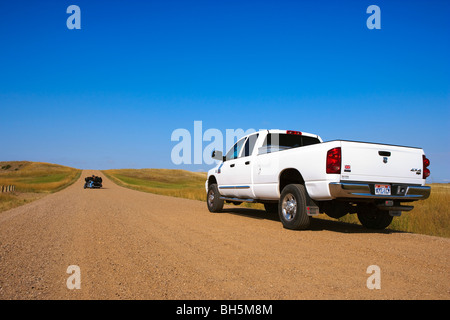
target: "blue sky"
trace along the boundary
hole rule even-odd
[[[171,141],[171,133],[179,127],[193,131],[194,121],[203,121],[203,129],[272,128],[300,130],[319,134],[324,140],[344,139],[406,145],[422,147],[431,161],[431,182],[450,182],[449,156],[450,98],[450,1],[178,1],[101,1],[1,1],[0,9],[0,160],[26,160],[51,162],[81,168],[183,168],[191,170],[208,170],[208,165],[175,166],[169,157],[176,142]],[[68,30],[66,8],[73,3],[81,8],[81,30]],[[381,8],[381,30],[368,30],[366,8],[373,3]]]

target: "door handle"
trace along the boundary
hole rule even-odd
[[[245,165],[249,165],[250,163],[250,161],[246,161],[245,164]]]
[[[234,164],[230,164],[230,167],[234,167],[236,165]]]

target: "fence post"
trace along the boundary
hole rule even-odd
[[[5,193],[14,192],[15,190],[15,186],[13,185],[7,185],[5,186],[1,186],[2,194],[3,192]]]

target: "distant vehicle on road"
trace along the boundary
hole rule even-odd
[[[102,188],[102,178],[98,176],[93,175],[89,177],[86,177],[85,180],[84,189],[89,188]]]
[[[209,171],[206,182],[207,204],[209,211],[218,212],[222,210],[224,202],[238,204],[245,202],[256,202],[263,203],[267,211],[277,212],[284,227],[290,229],[307,229],[310,224],[310,217],[322,213],[337,219],[349,213],[356,213],[362,225],[371,229],[384,229],[391,223],[394,216],[400,216],[402,212],[412,210],[411,202],[428,198],[432,189],[425,185],[425,179],[430,175],[429,162],[421,148],[339,140],[324,142],[318,135],[289,130],[263,130],[248,135],[239,140],[224,157],[221,151],[213,151],[212,158],[222,161],[217,166]]]

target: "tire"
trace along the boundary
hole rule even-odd
[[[221,212],[223,208],[224,202],[224,200],[220,199],[220,195],[217,184],[211,184],[208,189],[207,196],[207,206],[209,211],[214,213]]]
[[[267,213],[278,213],[278,209],[279,205],[278,203],[264,203],[264,207]]]
[[[373,206],[366,205],[361,207],[361,209],[358,208],[357,217],[361,224],[365,227],[369,229],[382,230],[388,227],[393,220],[393,216],[389,215],[389,211],[380,210]]]
[[[298,230],[302,230],[307,229],[310,225],[311,221],[311,217],[307,215],[306,204],[307,206],[307,194],[306,190],[304,186],[300,184],[288,184],[282,191],[279,203],[279,216],[284,228],[289,229]]]

